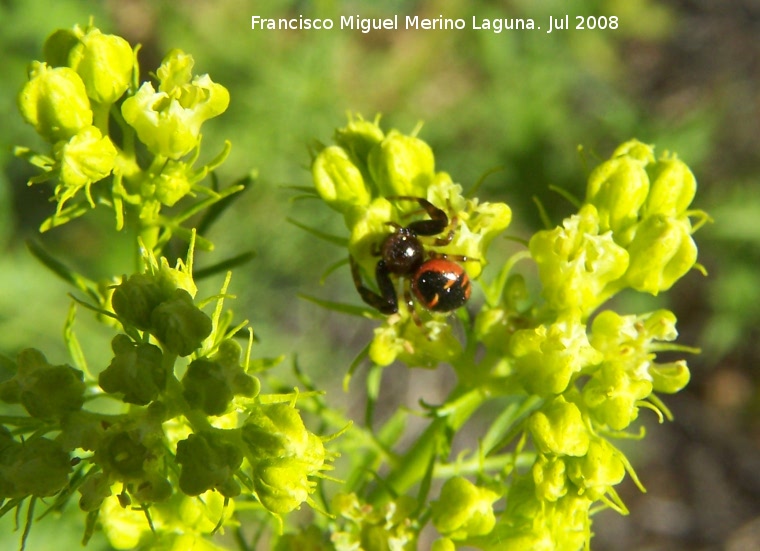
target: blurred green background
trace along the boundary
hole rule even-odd
[[[371,118],[381,112],[385,128],[410,132],[423,120],[421,135],[434,149],[438,166],[467,188],[495,167],[479,191],[482,199],[508,202],[516,215],[509,235],[525,238],[541,226],[532,196],[538,196],[556,223],[573,208],[547,187],[553,184],[581,197],[587,171],[631,136],[676,153],[695,171],[700,187],[694,207],[707,210],[716,222],[697,233],[701,261],[710,273],[707,279],[694,270],[664,297],[622,296],[617,305],[623,312],[642,312],[662,304],[677,314],[682,343],[701,347],[704,353],[689,360],[694,379],[685,392],[667,399],[677,422],[650,428],[644,444],[626,448],[649,492],[643,496],[627,481],[620,490],[632,513],[628,519],[606,511],[595,518],[594,550],[739,550],[760,548],[760,401],[758,393],[760,350],[760,147],[760,4],[755,0],[700,2],[693,0],[511,0],[394,0],[387,2],[320,0],[149,2],[141,0],[57,2],[2,0],[0,4],[0,119],[0,353],[13,357],[22,347],[40,347],[54,364],[68,361],[61,334],[72,291],[31,258],[24,241],[39,238],[50,250],[65,251],[70,265],[94,278],[133,271],[126,236],[114,236],[112,217],[97,213],[39,237],[38,224],[53,211],[49,187],[25,185],[34,170],[12,156],[12,145],[40,146],[31,127],[24,125],[14,106],[30,60],[40,59],[43,41],[54,29],[86,23],[92,14],[98,27],[142,45],[140,60],[143,71],[154,70],[167,50],[176,46],[194,55],[196,73],[208,73],[231,91],[229,112],[204,126],[204,146],[209,159],[227,138],[234,144],[231,156],[218,172],[224,185],[256,169],[257,182],[208,235],[218,250],[196,257],[199,268],[246,249],[256,251],[256,259],[235,272],[231,291],[239,296],[232,308],[251,321],[259,339],[256,356],[293,355],[312,378],[328,381],[329,401],[349,407],[358,399],[339,388],[345,370],[371,334],[372,324],[325,311],[296,296],[300,293],[359,304],[346,268],[319,282],[326,268],[344,254],[285,221],[289,217],[332,233],[344,232],[340,217],[314,201],[296,201],[287,186],[310,185],[308,146],[316,140],[327,143],[350,111]],[[618,30],[518,31],[310,31],[252,31],[251,15],[333,18],[358,14],[365,17],[417,14],[423,17],[480,18],[531,17],[544,27],[549,15],[617,15]],[[60,548],[66,534],[76,546],[82,530],[77,511],[65,520],[47,519],[33,529],[28,550]],[[111,333],[80,310],[76,329],[95,372],[107,366]],[[385,378],[408,393],[400,399],[417,402],[416,374],[391,366]],[[19,537],[10,518],[0,519],[0,548],[14,549]],[[496,246],[492,263],[516,249],[506,240]],[[209,295],[219,288],[218,278],[203,288]],[[109,548],[96,538],[91,549]]]

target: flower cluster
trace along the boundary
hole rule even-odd
[[[659,295],[699,264],[693,234],[709,217],[691,206],[697,183],[689,168],[672,153],[655,157],[654,148],[632,139],[590,173],[585,197],[577,211],[556,227],[535,233],[524,248],[505,261],[495,261],[491,244],[512,222],[506,203],[479,201],[437,168],[432,149],[423,140],[357,117],[335,132],[334,145],[320,146],[312,157],[313,195],[342,216],[346,238],[312,232],[342,246],[359,296],[369,307],[323,304],[380,321],[372,339],[351,369],[368,359],[366,427],[357,426],[327,404],[322,392],[295,366],[296,376],[308,389],[266,394],[264,372],[280,359],[250,359],[254,333],[225,306],[230,273],[215,296],[200,299],[193,264],[195,248],[210,250],[213,245],[184,224],[199,212],[245,187],[205,187],[199,182],[227,156],[229,144],[207,166],[194,167],[200,151],[202,124],[227,109],[229,92],[206,75],[193,76],[193,57],[172,49],[155,72],[156,81],[138,84],[137,48],[90,25],[53,33],[44,45],[44,62],[34,62],[18,99],[21,113],[47,144],[47,153],[15,150],[44,171],[30,183],[55,180],[56,211],[41,227],[48,230],[101,205],[113,210],[119,229],[134,222],[137,269],[118,278],[92,282],[36,245],[31,251],[87,298],[76,298],[112,330],[110,357],[93,374],[73,331],[74,306],[64,328],[72,364],[55,364],[36,348],[23,349],[14,360],[0,357],[7,378],[0,382],[0,400],[10,407],[0,426],[0,515],[28,504],[26,518],[33,521],[35,503],[46,497],[55,511],[75,496],[87,516],[85,542],[99,525],[114,548],[219,549],[208,537],[243,520],[242,509],[271,524],[276,549],[413,551],[426,527],[437,532],[433,551],[457,549],[577,551],[590,545],[592,512],[604,507],[627,512],[615,489],[627,474],[642,487],[615,438],[644,438],[636,424],[643,410],[653,411],[661,420],[672,417],[659,395],[679,392],[691,378],[685,361],[657,358],[660,351],[695,351],[677,344],[676,316],[671,312],[618,313],[604,304],[625,289]],[[395,362],[430,368],[449,363],[457,379],[447,398],[413,413],[400,407],[379,427],[374,416],[383,368]],[[342,436],[344,481],[326,476],[338,454],[326,447],[328,429]],[[312,524],[287,533],[287,515],[305,504],[313,508]],[[188,242],[187,257],[171,265],[162,250],[173,235]],[[515,266],[528,259],[537,269],[541,296]],[[477,450],[460,450],[454,438],[466,428]],[[410,414],[428,423],[418,433],[407,432]],[[241,255],[204,271],[217,274],[246,255]],[[320,430],[312,432],[302,411],[319,418]],[[181,200],[197,193],[207,197],[182,209]],[[344,486],[335,491],[320,482],[329,479]]]
[[[599,166],[589,175],[585,205],[557,229],[537,233],[530,241],[530,252],[538,266],[548,306],[557,310],[579,309],[585,317],[614,294],[627,287],[654,295],[667,290],[696,264],[697,249],[692,237],[693,228],[690,217],[694,213],[687,210],[696,192],[696,180],[687,166],[674,155],[667,154],[656,160],[652,146],[633,140],[618,147],[610,159]]]
[[[470,278],[478,278],[485,264],[489,245],[511,222],[511,212],[507,204],[482,202],[464,196],[462,186],[453,182],[449,174],[435,170],[434,155],[429,145],[414,135],[406,135],[394,130],[384,133],[377,120],[370,122],[359,117],[335,132],[335,144],[322,148],[313,160],[312,171],[316,192],[325,203],[343,215],[349,234],[348,253],[365,274],[375,274],[378,247],[390,233],[389,224],[406,225],[420,207],[408,198],[422,198],[445,212],[450,222],[450,241],[442,245],[430,244],[430,249],[435,255],[466,259],[463,264]],[[378,328],[369,350],[370,357],[377,365],[388,365],[398,358],[410,365],[431,367],[442,361],[450,361],[460,352],[449,325],[442,321],[443,317],[424,309],[416,313],[409,310],[405,302],[401,301],[398,315],[386,318],[384,325]]]
[[[206,76],[193,76],[193,57],[172,49],[156,72],[157,87],[148,81],[137,87],[136,51],[121,37],[104,34],[92,25],[53,32],[44,45],[45,62],[35,62],[17,100],[22,116],[50,146],[50,156],[17,147],[17,151],[45,171],[31,183],[55,179],[56,213],[42,226],[44,231],[102,204],[114,210],[119,227],[135,223],[134,257],[139,259],[136,272],[96,282],[72,270],[39,245],[31,248],[35,255],[88,298],[75,300],[98,314],[98,319],[116,333],[111,340],[111,358],[92,373],[73,330],[74,306],[66,324],[66,340],[75,366],[53,364],[34,347],[20,351],[15,361],[0,356],[3,368],[14,375],[0,382],[0,400],[13,409],[0,423],[0,502],[4,502],[2,514],[27,504],[29,524],[36,498],[50,498],[56,510],[78,494],[79,508],[87,513],[85,542],[99,524],[114,548],[219,549],[208,537],[225,526],[235,526],[236,503],[246,503],[281,523],[281,516],[313,501],[317,478],[323,478],[335,454],[326,449],[321,437],[307,429],[301,415],[298,390],[270,395],[262,392],[261,373],[280,359],[249,360],[254,335],[224,307],[231,273],[216,296],[200,300],[193,270],[195,247],[211,249],[213,245],[183,224],[190,216],[241,190],[243,186],[205,188],[198,183],[227,156],[229,145],[208,165],[194,169],[200,148],[202,123],[224,112],[230,99],[227,90]],[[187,257],[171,265],[161,251],[173,234],[187,240]],[[171,215],[159,212],[196,191],[209,197]],[[240,262],[236,257],[206,271],[214,273]],[[248,349],[242,347],[239,337],[248,335]]]
[[[696,181],[689,168],[672,153],[656,158],[652,147],[632,139],[589,174],[586,196],[578,211],[555,228],[535,233],[527,249],[505,262],[492,282],[481,282],[486,303],[469,305],[476,312],[471,324],[464,316],[464,343],[453,336],[450,319],[423,311],[424,329],[421,333],[405,310],[384,318],[369,348],[369,358],[380,367],[399,359],[411,366],[451,362],[460,380],[448,401],[432,410],[433,422],[385,479],[392,491],[371,493],[367,510],[396,503],[415,476],[422,479],[430,463],[443,466],[451,436],[485,402],[502,399],[511,405],[488,428],[478,453],[477,484],[460,475],[447,478],[435,500],[415,519],[428,518],[441,535],[434,548],[443,551],[465,545],[490,550],[579,550],[591,538],[591,511],[597,503],[625,513],[626,508],[614,489],[628,473],[642,487],[626,457],[611,441],[618,436],[643,438],[643,432],[629,431],[643,407],[652,410],[662,419],[671,415],[657,393],[676,393],[690,381],[686,361],[657,362],[657,353],[663,350],[693,351],[673,343],[677,336],[675,314],[666,310],[628,316],[599,307],[624,288],[656,295],[668,289],[696,265],[697,250],[692,235],[708,218],[704,212],[688,209],[696,191]],[[420,196],[445,209],[454,223],[452,244],[440,248],[446,253],[480,261],[464,263],[478,283],[490,240],[509,224],[509,207],[465,198],[447,174],[436,173],[430,148],[418,138],[379,130],[377,124],[358,119],[336,132],[336,145],[321,149],[313,164],[314,185],[324,202],[342,214],[350,232],[347,251],[370,275],[378,261],[378,246],[389,232],[388,224],[403,226],[409,205],[393,201],[393,196]],[[512,273],[517,260],[533,259],[542,285],[541,298],[532,299],[523,275]]]
[[[524,432],[535,445],[535,459],[529,472],[518,474],[506,495],[507,508],[485,547],[498,544],[500,549],[579,549],[590,536],[589,508],[598,501],[623,513],[627,510],[614,489],[628,471],[639,484],[625,456],[609,440],[629,428],[643,406],[655,411],[661,418],[671,414],[654,393],[675,393],[689,382],[689,372],[684,360],[665,363],[655,362],[657,351],[686,349],[669,343],[677,338],[674,313],[664,310],[636,315],[624,315],[598,308],[614,294],[626,288],[655,294],[668,289],[697,263],[691,216],[706,218],[703,212],[687,210],[696,190],[695,179],[686,165],[671,154],[655,160],[653,148],[634,140],[624,144],[590,174],[586,199],[580,210],[555,229],[537,232],[530,241],[530,253],[538,268],[544,302],[528,311],[517,312],[508,299],[486,306],[479,316],[476,333],[507,361],[506,374],[528,394],[540,398],[539,406],[525,419]]]
[[[227,156],[229,146],[214,160],[201,168],[192,168],[200,148],[202,123],[226,111],[230,95],[224,87],[211,81],[208,75],[192,76],[193,58],[179,50],[170,51],[157,71],[158,90],[148,81],[136,87],[138,72],[137,53],[123,37],[105,34],[91,24],[85,28],[62,29],[53,33],[44,44],[45,61],[33,61],[29,70],[29,79],[18,94],[18,106],[23,117],[50,146],[50,151],[37,153],[20,146],[15,151],[44,171],[30,180],[30,184],[55,179],[56,212],[42,226],[43,230],[62,224],[101,204],[114,210],[118,226],[123,227],[124,207],[134,208],[146,228],[159,225],[158,214],[162,206],[171,206],[195,191],[214,196],[214,191],[197,184]],[[138,164],[138,157],[152,158],[147,165]],[[147,150],[147,156],[138,148],[138,144]],[[114,133],[113,124],[120,129]]]
[[[363,504],[355,494],[337,494],[333,500],[332,509],[338,517],[339,528],[333,531],[331,539],[334,551],[347,551],[355,549],[362,549],[366,551],[381,551],[388,550],[411,551],[416,549],[418,527],[414,523],[413,512],[416,504],[412,498],[401,497],[397,500],[386,503],[379,507]]]

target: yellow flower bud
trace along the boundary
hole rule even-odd
[[[75,71],[67,67],[50,68],[47,64],[34,61],[29,72],[29,80],[22,89],[18,97],[18,104],[21,114],[25,121],[34,126],[37,132],[48,141],[67,140],[83,129],[92,125],[93,116],[84,83]]]

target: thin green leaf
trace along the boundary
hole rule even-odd
[[[264,371],[268,370],[278,365],[285,359],[286,355],[283,354],[277,357],[269,358],[258,358],[250,361],[248,368],[248,373],[260,373]]]
[[[333,235],[308,226],[289,217],[286,220],[297,227],[304,230],[318,238],[322,239],[343,248],[348,247],[348,238]]]
[[[212,242],[196,233],[194,237],[195,241],[195,250],[201,250],[209,252],[214,250],[214,246]],[[192,238],[193,238],[194,228],[189,229],[182,226],[175,226],[173,229],[173,234],[181,238],[189,243]]]
[[[516,263],[522,260],[531,258],[530,252],[526,250],[516,253],[510,257],[500,270],[496,278],[491,283],[481,283],[487,303],[492,307],[496,307],[499,303],[503,294],[506,283],[510,274]]]
[[[176,224],[183,222],[200,212],[210,208],[226,199],[230,198],[234,195],[240,193],[247,187],[242,184],[236,184],[225,189],[214,195],[190,205],[183,211],[172,217],[171,221]]]
[[[466,193],[466,197],[471,198],[475,196],[477,192],[488,177],[491,175],[505,170],[505,167],[499,166],[491,169],[482,174],[478,180]]]
[[[568,201],[572,205],[577,209],[580,209],[582,206],[582,202],[576,197],[568,191],[563,188],[553,185],[549,185],[548,188],[556,193]]]
[[[55,160],[47,155],[41,154],[23,146],[16,146],[13,150],[14,155],[25,160],[34,166],[47,170],[51,167],[55,165]]]
[[[532,199],[536,205],[539,213],[539,216],[546,230],[554,227],[543,204],[537,196],[533,196]]]
[[[432,483],[433,475],[438,458],[437,454],[432,454],[429,461],[423,477],[420,483],[417,495],[417,499],[418,507],[413,516],[416,518],[422,514],[428,506],[428,496]]]
[[[96,527],[100,509],[99,508],[92,511],[89,511],[86,517],[85,529],[82,540],[82,546],[86,546],[94,533]]]
[[[306,200],[316,200],[320,199],[319,197],[314,195],[308,194],[300,194],[302,195],[297,195],[290,198],[288,199],[292,203],[299,201]]]
[[[314,196],[318,196],[316,189],[312,186],[287,185],[278,186],[282,189],[293,191],[297,191]]]
[[[377,311],[371,308],[325,300],[309,295],[299,293],[298,297],[323,307],[329,310],[351,315],[372,318],[379,318],[382,316]]]
[[[20,551],[24,551],[28,537],[30,533],[32,525],[34,521],[34,508],[36,501],[37,497],[32,497],[29,501],[28,509],[27,510],[27,514],[21,539]]]
[[[3,504],[2,508],[0,508],[0,519],[6,514],[11,511],[20,507],[20,506],[26,498],[15,498],[9,500]]]
[[[221,272],[226,272],[234,268],[244,264],[252,259],[257,255],[253,250],[245,252],[212,265],[201,269],[195,270],[193,273],[194,280],[198,281],[209,277]]]
[[[73,220],[82,216],[92,209],[91,205],[86,201],[82,201],[67,207],[47,218],[40,226],[40,232],[43,233],[51,229],[65,224],[72,220]]]
[[[345,265],[349,263],[348,258],[344,258],[329,266],[325,271],[320,278],[320,285],[324,285],[327,278],[335,271]]]
[[[73,329],[76,317],[76,303],[71,303],[64,327],[64,339],[70,356],[74,364],[80,371],[84,372],[88,380],[94,380],[94,378],[88,369],[86,359],[80,344]]]
[[[499,425],[495,428],[489,429],[488,433],[484,439],[481,447],[486,455],[493,451],[500,449],[509,445],[512,441],[523,429],[521,422],[531,413],[543,403],[543,399],[537,396],[530,396],[523,399],[514,410],[509,410],[509,413],[502,414],[494,425]]]
[[[71,269],[52,255],[38,242],[34,240],[27,240],[26,243],[28,249],[32,254],[36,258],[45,266],[62,279],[88,295],[95,300],[99,298],[94,290],[97,288],[97,284]]]
[[[384,370],[381,366],[373,365],[369,371],[366,380],[366,393],[367,399],[365,411],[365,426],[371,428],[373,425],[375,408],[379,396],[382,379],[382,375]]]
[[[232,145],[229,140],[225,140],[222,149],[219,154],[208,162],[204,167],[210,172],[212,172],[222,164],[223,164],[229,155],[231,151]]]
[[[226,196],[212,204],[207,208],[197,226],[198,233],[205,233],[236,200],[242,197],[242,193],[248,190],[255,182],[258,176],[256,172],[252,172],[234,183],[231,187],[238,190],[234,193]]]
[[[351,380],[354,374],[358,368],[364,360],[368,355],[370,344],[367,344],[354,359],[350,365],[348,370],[343,380],[343,388],[344,392],[348,392]]]
[[[118,316],[112,312],[96,306],[90,304],[70,293],[69,292],[69,296],[78,303],[84,307],[101,315],[107,316],[117,320],[119,320]]]

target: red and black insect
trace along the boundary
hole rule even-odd
[[[450,312],[464,305],[470,297],[471,287],[469,277],[461,266],[452,260],[467,261],[467,257],[427,252],[419,236],[439,236],[449,225],[449,219],[445,212],[423,198],[407,196],[394,196],[387,199],[416,201],[431,219],[414,221],[405,226],[392,222],[387,223],[395,229],[384,240],[376,253],[380,258],[374,271],[379,294],[364,286],[357,263],[350,257],[353,278],[356,288],[364,301],[384,314],[398,313],[398,295],[392,276],[406,278],[409,283],[404,294],[406,301],[412,311],[412,295],[426,308],[435,312]],[[449,244],[455,235],[452,229],[445,237],[437,237],[430,242],[434,247]]]

